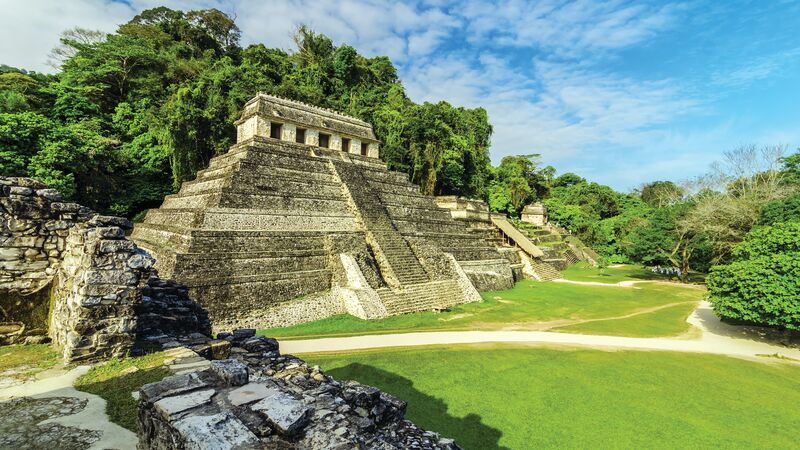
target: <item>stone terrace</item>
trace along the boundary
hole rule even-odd
[[[261,94],[247,104],[239,122],[239,141],[226,154],[213,158],[208,168],[198,172],[196,180],[184,183],[179,192],[166,198],[160,209],[149,211],[144,222],[134,227],[133,240],[156,255],[158,272],[188,285],[191,295],[208,309],[216,327],[228,328],[240,326],[270,327],[309,321],[345,312],[367,319],[481,300],[475,289],[508,289],[514,283],[508,261],[491,246],[441,209],[403,174],[392,172],[377,158],[378,144],[368,124],[333,112]]]

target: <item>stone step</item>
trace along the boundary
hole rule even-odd
[[[341,185],[328,183],[322,183],[313,181],[292,179],[276,176],[265,177],[251,176],[245,173],[239,172],[234,177],[233,185],[237,186],[237,191],[246,192],[256,194],[283,194],[289,196],[297,196],[332,199],[342,199]]]
[[[330,171],[327,165],[316,166],[318,170],[305,170],[302,166],[298,166],[296,161],[293,163],[286,161],[282,164],[280,160],[263,163],[257,160],[243,159],[217,169],[208,170],[209,172],[218,171],[221,173],[245,173],[260,177],[272,177],[274,176],[301,181],[309,181],[332,184],[336,184],[337,181]]]
[[[235,144],[230,149],[228,154],[236,155],[240,153],[245,153],[245,158],[249,161],[261,161],[271,158],[281,158],[288,163],[290,168],[292,164],[297,168],[312,170],[316,170],[324,167],[329,168],[327,160],[314,155],[313,153],[315,148],[301,144],[286,141],[282,141],[265,138],[256,137],[255,139]]]
[[[144,223],[170,226],[188,229],[196,228],[202,220],[203,214],[201,210],[197,209],[175,209],[162,208],[158,209],[149,209],[145,216]]]
[[[276,254],[285,254],[289,255],[293,252],[310,252],[321,251],[325,245],[325,239],[323,234],[315,231],[308,234],[302,234],[287,231],[273,232],[257,231],[253,232],[241,231],[212,231],[198,230],[192,232],[193,250],[204,254],[255,253],[268,252]]]
[[[167,225],[163,225],[150,223],[140,223],[135,225],[134,229],[131,235],[131,239],[138,244],[147,244],[146,247],[155,249],[162,248],[183,252],[187,251],[190,244],[191,238],[187,230]]]
[[[325,289],[330,287],[331,270],[327,269],[315,269],[313,270],[289,271],[230,276],[226,274],[222,274],[218,277],[207,276],[207,275],[192,277],[190,273],[184,273],[183,283],[190,288],[213,287],[227,285],[258,283],[286,281],[300,281],[308,279],[318,280],[323,279],[328,280]],[[234,297],[230,301],[237,301]]]
[[[463,301],[457,283],[447,280],[448,281],[431,282],[406,286],[401,290],[392,290],[385,288],[377,290],[379,296],[390,314],[401,314],[434,309],[443,309]]]
[[[203,192],[211,192],[218,191],[225,187],[229,186],[231,182],[231,178],[227,177],[221,177],[205,181],[206,180],[197,180],[185,182],[182,185],[178,193],[184,195]]]
[[[399,205],[398,206],[387,204],[386,208],[392,218],[393,219],[418,220],[428,218],[444,221],[448,221],[452,220],[450,213],[444,210],[415,207],[411,207]]]
[[[211,192],[195,193],[191,195],[184,195],[172,194],[165,196],[164,200],[161,205],[161,208],[176,209],[186,208],[191,209],[193,208],[200,209],[219,205],[222,194],[221,190],[219,191]]]
[[[398,183],[387,181],[383,181],[372,179],[373,180],[368,180],[369,185],[374,189],[386,192],[399,193],[403,193],[407,192],[411,194],[421,195],[420,187],[416,185],[406,182]]]
[[[268,210],[283,214],[326,215],[333,215],[338,216],[351,215],[348,203],[340,196],[329,198],[321,198],[317,196],[262,194],[227,192],[220,201],[219,207],[228,208],[252,208]]]
[[[176,276],[184,276],[195,277],[205,275],[217,278],[224,275],[229,276],[237,275],[237,276],[327,269],[329,261],[327,254],[320,251],[320,255],[276,256],[258,256],[258,254],[248,255],[243,253],[227,254],[198,254],[178,255],[176,265]]]
[[[306,230],[311,231],[346,232],[357,229],[355,219],[348,214],[336,215],[330,214],[323,216],[275,214],[269,213],[259,209],[236,209],[214,208],[205,211],[203,221],[199,228],[206,230],[239,230],[243,231],[256,230],[262,230],[277,231],[281,230],[296,231]]]

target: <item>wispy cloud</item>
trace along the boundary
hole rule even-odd
[[[492,154],[495,161],[508,154],[539,152],[563,170],[584,169],[584,174],[620,187],[632,187],[645,178],[686,176],[706,170],[704,161],[746,136],[800,138],[797,133],[780,126],[745,132],[732,114],[719,110],[720,99],[743,92],[767,80],[792,76],[800,50],[793,28],[784,26],[782,33],[764,33],[781,25],[768,20],[780,13],[781,5],[742,1],[731,4],[706,1],[544,0],[442,0],[394,2],[377,0],[345,0],[334,2],[307,0],[117,0],[44,0],[21,2],[0,0],[0,42],[19,43],[2,48],[0,63],[42,70],[49,50],[58,43],[58,33],[74,26],[112,31],[141,10],[163,4],[176,9],[218,8],[233,15],[242,30],[243,44],[260,43],[273,47],[292,49],[291,33],[301,23],[331,37],[337,44],[348,43],[367,56],[388,55],[393,59],[412,99],[419,101],[445,100],[457,105],[487,108],[494,130]],[[695,64],[683,71],[669,70],[689,56]],[[747,41],[745,33],[756,26],[758,39]],[[699,128],[694,124],[714,116],[716,121]],[[648,54],[655,47],[662,53]],[[669,48],[677,41],[681,48]]]
[[[470,42],[492,42],[496,44],[524,47],[535,47],[553,52],[559,56],[581,56],[588,52],[627,47],[647,39],[668,26],[682,7],[678,3],[661,6],[633,5],[617,0],[602,2],[587,0],[570,1],[558,0],[548,0],[537,2],[528,2],[513,0],[502,0],[495,2],[471,2],[462,12],[467,21]]]
[[[743,87],[779,74],[787,68],[787,61],[792,61],[800,56],[800,47],[790,49],[749,59],[743,62],[736,60],[737,65],[727,70],[721,70],[717,71],[711,75],[711,82],[718,86],[730,88],[738,88]]]

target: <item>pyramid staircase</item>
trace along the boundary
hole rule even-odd
[[[587,247],[575,237],[570,235],[564,230],[548,224],[544,226],[540,226],[520,221],[515,221],[517,228],[528,235],[528,236],[545,254],[543,261],[559,270],[581,261],[586,261],[592,264],[596,264],[596,259],[592,258],[590,254],[596,255],[592,250]]]
[[[297,143],[255,136],[233,146],[228,153],[212,158],[208,168],[198,172],[195,180],[183,183],[178,193],[167,196],[159,209],[149,210],[143,222],[136,225],[131,238],[158,258],[156,266],[162,277],[173,278],[188,286],[192,295],[205,306],[217,326],[274,326],[302,322],[347,312],[342,301],[330,298],[340,280],[337,252],[355,252],[365,256],[359,260],[359,267],[382,302],[388,315],[444,307],[480,299],[472,286],[455,276],[443,280],[436,268],[426,268],[410,244],[411,239],[423,239],[434,246],[436,252],[451,251],[467,276],[487,274],[511,285],[510,267],[499,253],[466,230],[402,175],[390,171],[379,160]],[[484,271],[471,274],[467,268],[474,262]],[[336,250],[336,242],[345,242],[344,249]]]

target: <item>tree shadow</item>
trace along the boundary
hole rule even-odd
[[[393,373],[368,365],[356,363],[352,363],[343,367],[324,371],[329,375],[340,380],[355,380],[361,383],[377,387],[384,391],[401,399],[408,403],[406,418],[427,430],[435,431],[443,437],[454,438],[457,444],[466,449],[497,450],[509,450],[499,445],[499,440],[502,435],[501,431],[481,423],[482,419],[479,415],[471,413],[462,418],[449,415],[447,405],[443,400],[433,397],[414,388],[412,381]]]
[[[724,320],[717,316],[712,307],[708,306],[701,306],[696,309],[695,314],[701,326],[708,333],[716,335],[759,342],[774,345],[783,346],[789,348],[800,348],[800,333],[787,330],[782,330],[758,325],[750,323],[737,321],[726,319]]]

